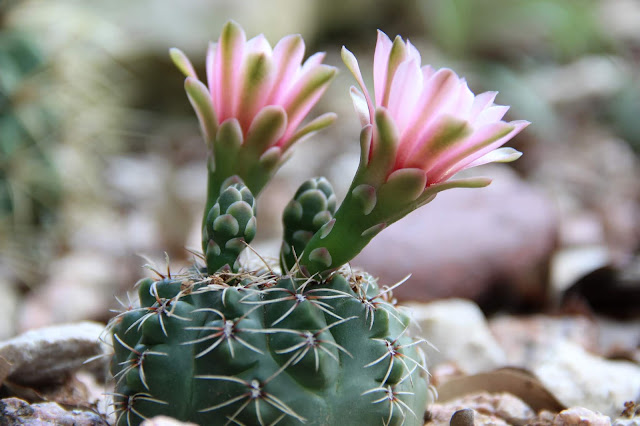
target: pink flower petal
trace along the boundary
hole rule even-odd
[[[509,109],[509,106],[495,105],[483,110],[477,117],[475,123],[476,126],[481,126],[493,122],[501,120]]]
[[[284,96],[290,88],[295,75],[301,64],[304,55],[305,47],[304,42],[299,35],[291,35],[280,40],[273,50],[273,61],[277,68],[274,79],[273,88],[269,98],[268,103],[273,104],[277,104],[281,103]]]
[[[237,95],[239,83],[244,77],[240,75],[239,71],[242,67],[246,36],[243,30],[235,22],[231,21],[224,26],[221,34],[216,51],[216,59],[215,64],[216,68],[214,72],[216,76],[214,93],[218,93],[218,101],[216,104],[219,116],[218,118],[221,122],[232,116],[238,102],[238,97]]]
[[[262,53],[255,52],[250,54],[245,58],[241,74],[243,78],[238,91],[239,102],[237,104],[237,109],[233,111],[233,115],[237,117],[243,129],[247,131],[254,117],[263,107],[271,90],[273,78],[274,67],[270,57]]]
[[[369,116],[369,112],[367,103],[366,99],[362,93],[356,88],[353,85],[350,90],[353,105],[356,112],[360,121],[362,127],[366,126],[366,125],[371,123],[371,120]]]
[[[463,82],[459,90],[458,97],[457,101],[451,105],[451,109],[450,112],[457,117],[466,119],[470,114],[473,105],[474,99],[474,95],[469,88],[467,82],[463,80]]]
[[[506,124],[513,126],[513,130],[504,136],[497,140],[475,152],[471,155],[467,157],[459,164],[456,164],[456,167],[462,166],[463,167],[473,162],[482,157],[490,152],[499,148],[519,133],[524,129],[529,126],[530,122],[525,120],[515,120]],[[464,165],[460,164],[464,163]]]
[[[207,84],[212,98],[212,102],[214,110],[218,111],[218,107],[217,107],[219,99],[219,93],[216,88],[216,71],[215,62],[217,54],[217,43],[209,43],[206,59],[206,64]]]
[[[413,149],[406,158],[406,162],[401,167],[414,167],[429,170],[433,163],[437,161],[444,152],[461,143],[471,130],[468,122],[450,115],[444,115],[433,121],[424,129]]]
[[[508,147],[502,147],[489,152],[463,167],[461,170],[463,170],[494,162],[511,162],[516,160],[521,157],[522,153],[512,148]]]
[[[477,152],[508,134],[514,129],[514,126],[504,122],[497,122],[488,124],[481,128],[476,128],[472,134],[461,143],[447,150],[439,155],[436,161],[428,171],[428,177],[430,182],[434,183],[443,180],[442,176],[449,171],[451,167],[457,164]]]
[[[373,68],[374,90],[374,98],[379,102],[383,99],[387,80],[387,73],[390,50],[391,52],[392,43],[388,36],[378,29],[377,41],[374,56]]]
[[[357,60],[353,54],[347,49],[343,46],[341,53],[343,61],[354,77],[359,85],[366,99],[369,111],[369,117],[374,118],[374,106],[372,102],[371,98],[364,82]]]
[[[419,52],[411,42],[408,39],[406,43],[407,51],[407,59],[410,60],[416,60],[419,65],[421,64],[421,56]]]
[[[398,67],[390,88],[390,95],[388,104],[388,108],[399,129],[405,128],[413,112],[420,93],[416,88],[422,87],[422,75],[419,62],[414,60],[402,62]]]
[[[485,92],[480,94],[475,97],[469,116],[469,120],[472,122],[476,120],[477,116],[486,108],[490,107],[493,103],[498,93],[498,92],[493,91],[491,92]]]
[[[388,107],[389,99],[392,88],[391,89],[392,83],[395,79],[396,72],[399,66],[404,63],[407,57],[407,47],[401,38],[397,36],[392,44],[389,56],[387,67],[386,77],[384,85],[384,89],[380,97],[376,96],[376,106]],[[418,66],[419,68],[419,61]]]
[[[324,93],[336,72],[336,68],[322,64],[310,69],[307,73],[300,78],[289,91],[288,98],[282,103],[287,112],[289,121],[289,126],[283,137],[283,141],[279,142],[279,145],[286,143],[286,140],[294,134],[295,130],[310,110]]]
[[[262,53],[268,56],[272,56],[272,50],[270,45],[263,34],[259,34],[259,35],[247,41],[245,45],[245,55],[252,53]]]
[[[446,180],[464,168],[469,164],[491,151],[501,146],[527,126],[530,122],[522,121],[516,121],[509,123],[501,122],[489,123],[482,128],[478,129],[462,144],[441,157],[438,162],[428,173],[431,182],[437,182]]]
[[[421,70],[423,74],[423,81],[426,81],[430,79],[436,72],[436,70],[432,67],[429,65],[425,65],[423,66],[422,66]]]
[[[326,52],[317,52],[311,56],[304,62],[302,66],[299,70],[299,75],[302,75],[306,73],[311,69],[316,67],[320,65],[326,56]]]
[[[423,89],[401,137],[401,142],[402,150],[397,161],[401,164],[405,163],[410,153],[428,124],[436,118],[439,114],[439,109],[450,100],[451,95],[455,93],[459,86],[459,80],[456,74],[452,71],[448,69],[441,69],[434,74],[429,80],[425,81]]]

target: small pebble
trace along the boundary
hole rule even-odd
[[[12,339],[0,342],[0,356],[10,364],[9,380],[23,385],[44,383],[50,381],[59,381],[66,375],[83,367],[88,359],[103,353],[103,347],[99,340],[104,331],[104,324],[86,321],[77,323],[59,325],[28,331]],[[107,358],[102,358],[102,364],[106,362]]]
[[[455,412],[451,417],[450,426],[474,426],[474,410],[470,409],[463,409]]]

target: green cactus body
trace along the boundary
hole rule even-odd
[[[426,369],[417,341],[408,335],[409,317],[391,302],[390,291],[380,292],[377,283],[367,275],[337,273],[323,283],[266,273],[257,276],[241,272],[177,277],[158,280],[144,279],[138,285],[140,307],[130,308],[113,319],[112,330],[115,354],[111,368],[117,380],[115,402],[118,413],[118,425],[135,425],[147,418],[162,414],[204,425],[233,424],[270,424],[295,425],[365,424],[420,425],[427,398]]]

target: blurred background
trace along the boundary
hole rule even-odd
[[[356,261],[390,285],[412,271],[411,281],[396,292],[399,299],[423,301],[456,296],[474,299],[486,312],[577,311],[601,310],[619,315],[636,314],[640,304],[637,259],[640,242],[640,3],[635,0],[405,0],[399,3],[381,0],[112,0],[108,2],[69,0],[0,0],[0,339],[41,325],[85,319],[108,320],[115,296],[122,297],[145,272],[145,256],[163,268],[165,251],[176,270],[193,260],[185,247],[198,248],[200,217],[205,195],[205,149],[195,117],[183,91],[183,78],[169,61],[168,48],[182,48],[202,74],[207,43],[217,39],[224,21],[235,19],[251,37],[263,32],[273,45],[285,34],[302,33],[309,54],[321,50],[341,71],[312,116],[331,110],[340,114],[336,124],[302,144],[260,198],[257,248],[273,256],[279,244],[281,210],[301,182],[312,175],[328,175],[341,199],[357,166],[359,125],[347,94],[354,82],[340,60],[340,47],[345,44],[359,59],[368,82],[377,30],[409,38],[421,50],[423,63],[452,68],[467,79],[473,92],[499,90],[498,103],[512,106],[507,119],[529,119],[533,124],[509,144],[526,154],[513,165],[474,171],[496,179],[490,188],[474,191],[456,190],[439,196],[437,201],[382,233]]]

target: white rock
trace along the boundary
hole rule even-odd
[[[0,343],[0,357],[7,361],[10,365],[9,379],[13,381],[26,384],[46,381],[59,378],[65,374],[80,369],[88,359],[104,353],[104,347],[99,340],[105,328],[103,324],[85,321],[77,323],[60,325],[31,330],[11,339]]]
[[[140,426],[196,426],[195,423],[182,422],[173,418],[165,416],[158,416],[145,420]]]
[[[546,356],[541,358],[533,368],[533,372],[549,390],[565,405],[571,407],[585,407],[612,417],[617,416],[623,408],[625,401],[636,400],[640,395],[640,366],[626,361],[611,361],[592,355],[576,344],[568,342],[558,342],[549,347]]]
[[[582,407],[572,407],[559,413],[554,419],[553,426],[571,426],[575,425],[594,426],[607,426],[611,425],[611,419],[608,417]]]
[[[79,408],[68,410],[53,402],[29,403],[27,401],[13,397],[0,400],[0,424],[5,425],[16,425],[31,426],[54,425],[95,426],[106,426],[109,424],[97,413]]]
[[[621,419],[617,419],[613,422],[612,426],[640,426],[640,418],[619,418]]]
[[[451,299],[425,304],[408,304],[412,316],[421,330],[416,333],[424,338],[438,350],[430,347],[426,349],[427,364],[431,367],[446,361],[454,361],[464,373],[473,374],[493,369],[504,365],[507,357],[490,332],[484,315],[475,303],[460,299]]]
[[[551,267],[551,285],[554,298],[559,299],[563,292],[565,291],[579,279],[591,272],[610,263],[611,257],[607,247],[602,245],[593,245],[591,246],[584,246],[567,248],[557,251],[552,258]]]

